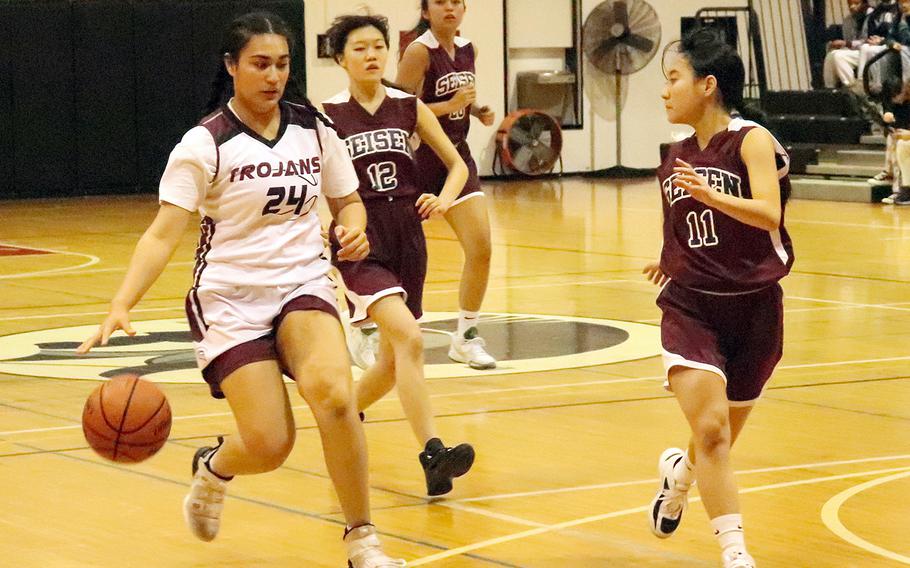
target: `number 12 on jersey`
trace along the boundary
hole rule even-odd
[[[367,171],[374,191],[381,192],[389,191],[398,187],[397,174],[397,165],[393,162],[387,161],[372,164],[368,166]]]
[[[716,231],[714,221],[713,210],[707,209],[698,214],[696,211],[691,211],[687,214],[686,219],[689,230],[689,239],[688,243],[691,248],[698,248],[704,246],[713,246],[717,245],[719,241]]]

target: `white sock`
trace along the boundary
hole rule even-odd
[[[474,312],[463,310],[461,310],[459,314],[457,332],[457,337],[463,338],[465,333],[472,327],[476,327],[478,322],[479,312]]]
[[[674,469],[674,478],[676,482],[676,487],[681,490],[687,490],[695,481],[695,465],[690,461],[687,451],[684,455],[684,458],[677,463]]]
[[[717,539],[722,549],[725,553],[731,549],[745,553],[746,549],[744,538],[744,534],[741,514],[728,514],[711,519],[711,524]]]

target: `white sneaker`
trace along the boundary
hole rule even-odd
[[[893,193],[886,197],[881,200],[882,205],[883,204],[887,204],[891,205],[895,204],[896,199],[900,196],[899,192],[893,192]]]
[[[227,484],[227,482],[210,472],[205,462],[217,448],[203,447],[198,450],[194,456],[192,465],[193,477],[189,493],[185,498],[183,504],[184,517],[192,533],[198,538],[207,542],[213,540],[217,535],[220,525],[220,521]],[[222,439],[218,438],[220,447]]]
[[[348,349],[354,364],[364,370],[375,364],[376,360],[376,355],[379,345],[379,332],[378,328],[373,327],[371,333],[364,333],[363,329],[358,327],[351,327],[347,335]]]
[[[455,361],[468,364],[471,368],[481,370],[492,369],[496,367],[496,361],[490,354],[485,351],[485,342],[482,338],[478,336],[476,327],[471,327],[461,336],[453,333],[451,345],[448,355],[449,358]]]
[[[724,568],[756,568],[756,564],[755,561],[747,552],[739,550],[735,550],[729,553],[723,553],[722,556],[723,564]]]
[[[659,486],[658,491],[649,508],[649,525],[653,534],[660,538],[668,538],[675,532],[679,525],[683,514],[687,507],[687,497],[689,487],[681,488],[677,486],[674,474],[674,468],[679,461],[685,459],[685,452],[678,448],[669,448],[662,453],[659,460]]]
[[[344,538],[348,553],[348,568],[397,568],[406,566],[406,561],[399,559],[393,559],[385,554],[382,550],[380,541],[376,534],[375,528],[371,525],[366,525],[350,530]]]
[[[889,173],[884,170],[874,176],[868,179],[867,182],[869,185],[876,186],[885,186],[892,185],[893,181],[893,176]]]

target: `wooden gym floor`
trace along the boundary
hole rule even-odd
[[[479,456],[474,468],[443,501],[427,502],[416,447],[397,400],[391,396],[367,412],[373,512],[389,551],[416,566],[463,567],[718,567],[720,558],[702,506],[694,499],[678,534],[664,542],[649,535],[644,511],[653,494],[657,457],[666,446],[686,444],[688,429],[674,400],[661,388],[662,370],[654,328],[659,318],[654,289],[640,277],[641,266],[659,252],[660,198],[654,181],[631,183],[568,179],[561,181],[486,183],[494,233],[493,271],[485,311],[497,314],[487,325],[504,374],[469,373],[445,363],[438,331],[428,330],[428,372],[438,426],[446,440],[474,442]],[[184,354],[184,368],[161,373],[175,416],[170,442],[151,461],[133,466],[106,463],[87,449],[79,424],[83,401],[97,382],[72,379],[117,367],[117,360],[77,361],[69,350],[92,328],[100,322],[136,241],[156,212],[155,196],[0,202],[0,559],[16,567],[343,567],[340,514],[325,469],[312,416],[291,388],[299,429],[296,448],[281,470],[232,482],[220,537],[210,545],[195,540],[184,526],[181,511],[193,450],[233,427],[226,402],[211,399],[194,370],[186,370],[185,344],[175,343],[154,348]],[[798,256],[793,272],[786,281],[786,355],[733,454],[750,547],[762,567],[880,567],[910,564],[910,544],[905,531],[910,471],[910,211],[873,205],[792,201],[786,218]],[[191,227],[167,271],[132,316],[142,330],[164,319],[179,327],[198,229]],[[457,242],[444,222],[429,222],[430,270],[425,309],[443,314],[455,310],[460,258]],[[586,359],[573,352],[589,350],[593,328],[628,325],[628,338],[606,359]],[[570,317],[612,321],[584,327]]]

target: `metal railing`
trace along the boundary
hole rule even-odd
[[[735,19],[739,50],[747,69],[747,97],[757,98],[766,91],[779,91],[788,90],[807,91],[821,84],[821,63],[824,58],[824,29],[828,20],[843,21],[843,15],[848,13],[846,0],[749,0],[747,7],[709,7],[701,9],[696,13],[696,19],[704,23],[728,27],[732,23],[720,21]]]
[[[701,25],[716,26],[723,30],[735,31],[737,42],[737,48],[746,70],[745,97],[759,99],[767,89],[768,85],[765,58],[765,51],[763,47],[763,36],[757,14],[749,7],[708,7],[697,10],[695,17]]]

